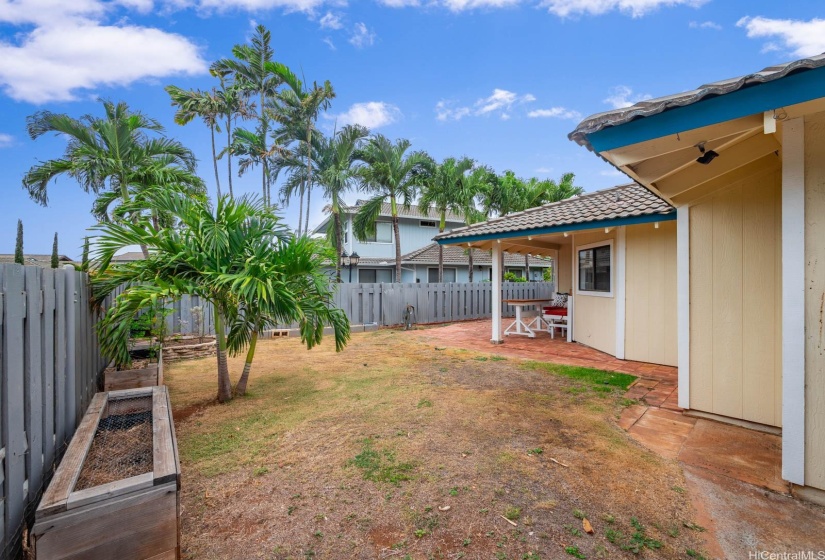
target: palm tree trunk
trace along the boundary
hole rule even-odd
[[[213,303],[216,338],[218,370],[218,389],[217,400],[221,403],[228,402],[232,397],[231,382],[229,374],[226,351],[226,341],[223,322],[218,306]]]
[[[307,136],[307,194],[306,217],[304,229],[305,235],[308,234],[308,227],[310,215],[310,203],[312,184],[312,170],[311,166],[312,160],[311,131],[311,127],[308,125]]]
[[[234,199],[232,176],[231,153],[231,117],[227,117],[227,149],[226,156],[227,154],[228,177],[228,184],[230,199]]]
[[[468,261],[469,265],[468,274],[468,280],[471,284],[473,282],[474,274],[473,252],[473,248],[468,248]]]
[[[267,123],[266,119],[264,102],[265,98],[265,93],[263,89],[259,90],[260,97],[259,116],[260,116],[262,144],[265,150],[267,145],[266,137]],[[265,159],[262,162],[262,184],[264,200],[264,204],[268,208],[270,204],[267,189],[268,187],[266,177],[266,164]]]
[[[525,278],[529,283],[530,279],[530,273],[529,258],[529,254],[525,254]]]
[[[302,180],[302,184],[300,190],[300,200],[298,221],[297,230],[297,234],[300,238],[301,235],[303,219],[304,192],[305,188],[305,184]]]
[[[444,267],[443,262],[443,246],[439,243],[438,250],[438,282],[441,283],[444,281],[443,278]],[[442,210],[439,225],[439,234],[444,232],[445,226],[445,214]]]
[[[246,358],[242,374],[235,388],[235,395],[238,395],[242,396],[246,394],[247,385],[255,352],[258,335],[258,331],[256,330],[252,332],[252,333]]]
[[[400,241],[399,224],[397,212],[397,204],[394,195],[391,199],[391,210],[395,247],[396,269],[396,274],[395,283],[401,283],[401,252]]]
[[[213,162],[215,177],[216,180],[217,196],[219,200],[221,197],[221,192],[219,176],[217,158],[215,142],[215,126],[213,123],[210,127],[211,135],[211,142]]]
[[[336,250],[336,282],[341,284],[341,264],[342,242],[340,214],[333,210],[333,227],[335,228]]]

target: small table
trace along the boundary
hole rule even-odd
[[[533,328],[541,329],[542,323],[541,312],[528,324],[523,321],[522,316],[522,310],[526,307],[540,305],[549,301],[548,297],[540,299],[516,299],[504,300],[504,303],[515,307],[516,311],[516,318],[504,331],[504,335],[522,335],[531,338],[535,338],[535,333]],[[516,330],[511,330],[514,326]]]

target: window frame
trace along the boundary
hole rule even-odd
[[[375,235],[374,240],[367,239],[361,240],[362,243],[379,244],[388,245],[393,243],[394,232],[393,231],[392,222],[390,221],[377,220],[375,228]],[[389,241],[378,241],[377,232],[378,234],[378,224],[389,224],[390,228],[389,229],[390,236],[389,237]]]
[[[437,229],[438,227],[438,222],[434,220],[419,220],[419,227],[426,228],[430,228]],[[428,225],[431,224],[433,225]]]
[[[358,273],[357,279],[357,283],[361,284],[386,283],[393,283],[393,270],[382,267],[365,267],[363,268],[359,266],[357,269]],[[362,281],[361,277],[361,273],[365,271],[375,272],[375,282],[366,282]],[[378,280],[378,272],[382,271],[388,272],[390,276],[390,280],[385,282]]]
[[[606,239],[598,242],[582,245],[575,246],[575,292],[577,295],[612,298],[614,297],[615,283],[614,273],[615,267],[615,254],[614,239]],[[601,248],[602,247],[609,247],[610,255],[610,268],[609,277],[610,289],[606,291],[584,290],[580,288],[580,277],[581,261],[580,252],[585,250]]]
[[[444,267],[443,271],[453,270],[455,275],[455,280],[451,281],[456,284],[458,275],[457,273],[458,269],[455,267]],[[427,269],[428,283],[439,283],[437,282],[429,282],[430,271],[435,271],[437,278],[438,267],[428,267]],[[445,280],[443,283],[448,283],[450,282]]]

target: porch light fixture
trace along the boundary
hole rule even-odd
[[[568,237],[569,233],[567,232],[565,232],[563,233],[564,237]]]
[[[713,161],[719,154],[712,150],[706,150],[705,146],[706,142],[701,142],[695,146],[699,149],[701,154],[696,160],[696,162],[701,164],[706,165]]]
[[[349,282],[352,283],[352,271],[354,265],[356,268],[360,260],[360,258],[357,252],[353,252],[350,256],[346,251],[342,251],[340,258],[341,258],[341,266],[345,266],[349,268]]]
[[[654,227],[655,229],[659,229],[659,222],[655,222],[654,225]]]
[[[606,227],[604,231],[605,234],[609,233],[610,229],[609,227]]]

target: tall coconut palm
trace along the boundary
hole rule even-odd
[[[407,153],[411,145],[410,140],[400,139],[393,143],[389,138],[376,133],[362,149],[358,150],[355,158],[365,164],[359,168],[358,176],[361,190],[373,196],[357,212],[354,219],[354,233],[360,239],[364,239],[376,233],[376,221],[380,214],[385,202],[389,199],[396,258],[396,282],[401,282],[401,250],[398,220],[398,207],[399,201],[405,209],[409,209],[418,189],[424,182],[432,161],[426,153],[420,151]]]
[[[274,135],[276,143],[284,145],[296,140],[300,146],[305,160],[304,165],[306,172],[300,187],[300,199],[298,229],[298,235],[308,232],[312,183],[313,134],[316,130],[315,123],[321,110],[328,109],[332,100],[336,95],[329,81],[325,81],[322,87],[315,83],[311,89],[306,89],[303,83],[285,65],[278,65],[276,69],[288,88],[280,91],[277,95],[277,101],[273,113],[273,119],[281,125]],[[306,194],[306,216],[302,230],[304,200]]]
[[[270,115],[267,108],[270,101],[283,81],[273,60],[274,52],[271,46],[271,34],[264,25],[258,25],[251,39],[251,44],[243,44],[235,45],[232,50],[233,58],[223,58],[213,63],[210,70],[215,74],[229,78],[249,96],[255,95],[258,99],[257,109],[259,122],[257,132],[264,141],[268,140]],[[261,181],[264,203],[270,204],[267,187],[267,169],[263,167]]]
[[[97,225],[96,252],[94,262],[93,289],[97,301],[112,293],[118,286],[127,285],[98,325],[104,353],[120,363],[127,363],[129,359],[127,343],[131,318],[159,300],[175,300],[185,294],[197,295],[213,304],[217,343],[218,400],[223,403],[233,397],[226,352],[237,353],[248,347],[243,390],[253,361],[258,331],[269,324],[298,322],[304,343],[310,348],[322,340],[324,325],[332,325],[337,349],[342,349],[350,334],[345,314],[331,306],[332,289],[322,280],[321,263],[330,256],[316,243],[292,238],[276,216],[261,201],[250,198],[232,199],[222,196],[213,212],[207,202],[193,199],[180,192],[156,189],[145,196],[141,203],[159,212],[175,215],[178,225],[155,230],[146,218],[127,225],[112,223]],[[152,248],[147,259],[111,265],[111,258],[120,250],[132,244],[144,244]]]
[[[218,199],[222,196],[218,168],[218,157],[216,148],[215,135],[218,119],[222,112],[222,104],[215,88],[210,92],[198,90],[185,90],[171,84],[165,88],[172,101],[172,105],[177,108],[174,118],[176,124],[185,125],[199,116],[210,129],[212,157]]]
[[[24,176],[22,183],[31,198],[42,205],[48,205],[48,185],[61,174],[74,178],[84,191],[100,195],[108,193],[109,203],[104,207],[109,208],[118,194],[122,202],[129,202],[133,192],[159,185],[177,184],[190,186],[195,191],[202,190],[202,183],[195,174],[196,159],[192,152],[181,143],[163,136],[164,129],[159,122],[140,113],[131,111],[126,103],[114,103],[105,99],[103,103],[105,114],[104,118],[87,115],[77,119],[64,114],[42,111],[27,117],[27,129],[31,138],[36,139],[48,133],[55,133],[68,139],[63,157],[35,164]],[[98,219],[107,219],[113,216],[97,214]],[[95,208],[102,207],[96,199]]]
[[[434,165],[431,173],[424,183],[419,203],[425,215],[429,215],[430,206],[434,207],[439,219],[439,233],[444,232],[446,225],[446,216],[448,212],[459,214],[466,204],[468,196],[467,189],[468,178],[467,174],[472,170],[474,163],[472,159],[465,157],[458,159],[450,157],[445,159],[440,165]],[[443,246],[438,244],[438,282],[443,282]]]

